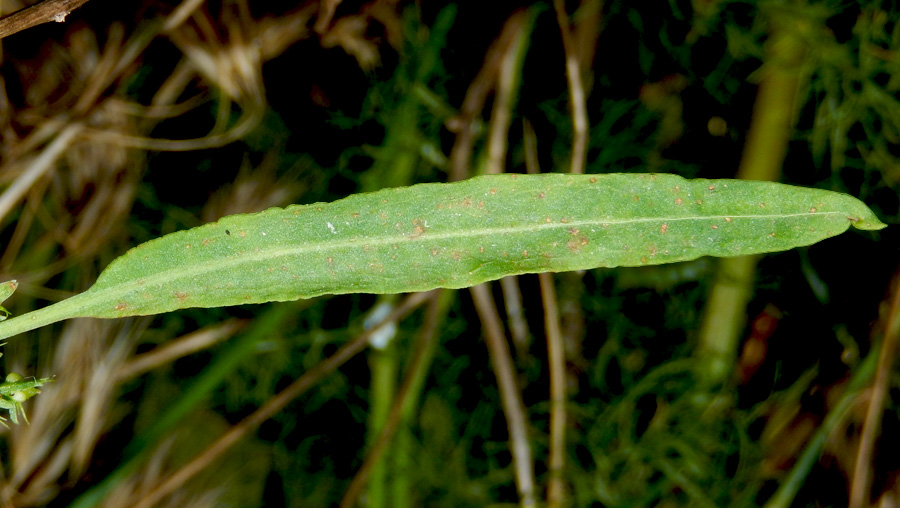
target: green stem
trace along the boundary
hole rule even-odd
[[[88,306],[85,304],[90,302],[92,298],[86,293],[81,293],[72,297],[53,304],[4,321],[0,327],[0,340],[1,340],[70,318],[83,316]]]

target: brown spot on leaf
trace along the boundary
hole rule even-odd
[[[714,230],[718,229],[718,226],[714,224],[712,226],[711,224],[711,229],[715,229]]]
[[[188,297],[189,295],[186,293],[175,291],[174,295],[180,302],[184,302]]]

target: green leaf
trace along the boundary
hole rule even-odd
[[[14,293],[18,286],[17,280],[11,280],[4,282],[0,283],[0,303],[1,303],[10,297]],[[4,307],[0,306],[0,321],[5,321],[10,314]]]
[[[706,256],[730,256],[779,251],[820,241],[854,227],[873,230],[885,227],[863,203],[845,194],[765,182],[729,180],[687,180],[675,175],[608,174],[604,175],[489,175],[451,184],[425,184],[352,196],[329,204],[296,205],[254,214],[228,216],[216,222],[141,244],[113,262],[88,292],[0,324],[0,338],[69,317],[117,317],[160,313],[188,307],[210,307],[308,298],[324,294],[412,292],[440,287],[461,288],[515,274],[668,263]]]

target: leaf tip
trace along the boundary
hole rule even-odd
[[[848,219],[855,228],[862,230],[880,230],[888,226],[878,219],[873,213],[870,212],[861,216],[848,216]]]

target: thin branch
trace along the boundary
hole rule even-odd
[[[521,507],[536,507],[534,469],[528,435],[528,424],[521,392],[518,387],[509,349],[495,303],[488,284],[481,284],[470,289],[478,313],[481,320],[491,362],[497,379],[502,405],[508,428],[511,452],[517,488]]]
[[[45,0],[39,3],[17,11],[0,19],[0,39],[38,25],[50,22],[64,22],[69,13],[85,4],[89,0]]]
[[[565,56],[565,65],[570,97],[570,103],[572,112],[573,138],[570,172],[576,174],[583,174],[585,170],[588,139],[588,120],[586,98],[581,70],[581,63],[566,11],[564,0],[554,0],[554,5],[558,22],[561,32]]]
[[[488,49],[484,64],[469,86],[458,114],[447,123],[447,128],[457,134],[450,156],[451,167],[450,172],[450,181],[464,180],[468,175],[471,155],[478,122],[477,115],[484,107],[489,94],[497,86],[496,82],[499,69],[508,48],[519,32],[519,22],[517,16],[512,16],[505,24],[499,36]]]
[[[565,356],[562,334],[560,328],[560,319],[553,277],[550,273],[540,273],[539,277],[543,306],[548,354],[550,395],[550,433],[548,466],[549,478],[547,493],[547,507],[557,508],[565,504],[565,484],[564,477],[565,455],[566,405],[566,389]]]

